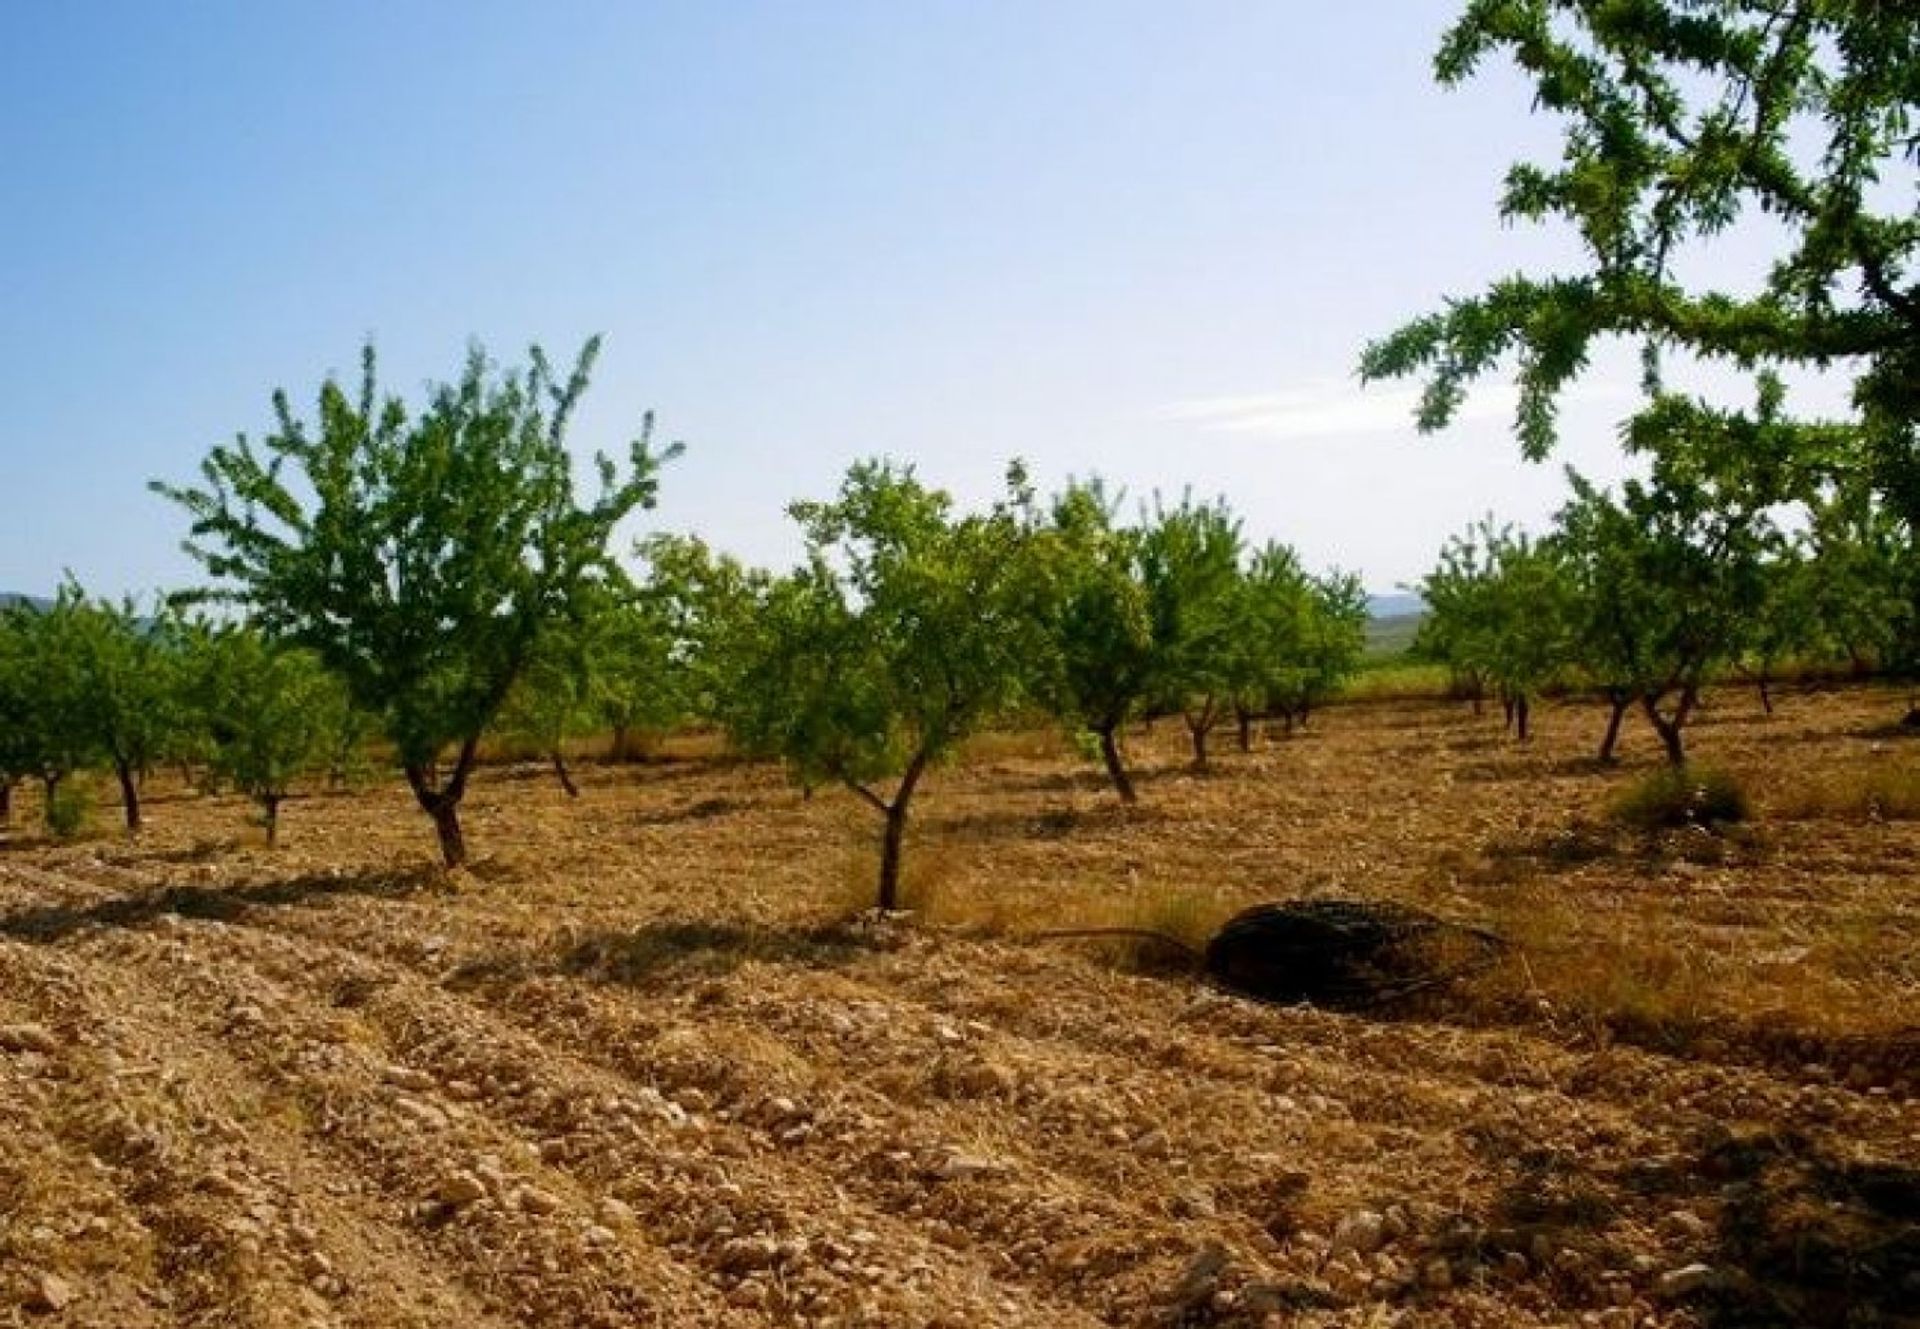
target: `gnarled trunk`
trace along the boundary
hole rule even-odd
[[[279,824],[279,809],[285,795],[275,793],[261,795],[260,800],[263,812],[263,821],[268,848],[277,848]]]
[[[1697,700],[1697,688],[1692,683],[1682,687],[1680,697],[1671,716],[1663,714],[1658,706],[1658,694],[1647,694],[1642,697],[1643,709],[1661,741],[1669,764],[1678,767],[1686,764],[1683,735],[1683,729]]]
[[[1524,743],[1530,739],[1530,699],[1525,693],[1515,695],[1513,703],[1514,720],[1518,740]]]
[[[1235,709],[1238,744],[1241,752],[1246,753],[1251,752],[1252,744],[1253,714],[1246,706],[1236,705]]]
[[[444,864],[449,869],[459,867],[467,861],[467,851],[457,811],[477,752],[478,739],[474,736],[463,743],[452,774],[444,785],[436,785],[436,772],[433,763],[409,762],[404,767],[405,775],[418,803],[433,820]]]
[[[12,818],[12,807],[13,783],[12,779],[0,779],[0,827],[10,826]]]

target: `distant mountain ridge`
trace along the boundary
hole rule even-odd
[[[1416,593],[1403,591],[1368,595],[1368,613],[1372,619],[1386,619],[1423,615],[1426,610],[1426,602]]]
[[[13,592],[0,592],[0,609],[10,608],[20,604],[36,609],[44,609],[51,606],[52,601],[44,598]]]

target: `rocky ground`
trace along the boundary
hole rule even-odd
[[[1697,742],[1754,788],[1759,815],[1741,832],[1633,838],[1606,823],[1606,801],[1653,760],[1643,741],[1617,772],[1583,762],[1599,716],[1555,707],[1527,750],[1455,706],[1380,704],[1329,711],[1302,737],[1219,754],[1212,776],[1185,774],[1173,725],[1134,739],[1143,804],[1120,811],[1091,771],[1042,738],[992,739],[929,785],[909,850],[916,914],[883,923],[857,917],[873,866],[872,815],[845,795],[804,800],[773,771],[700,758],[582,771],[577,803],[535,767],[488,770],[469,799],[473,871],[432,871],[430,827],[396,786],[296,801],[271,852],[235,799],[156,790],[146,834],[50,845],[20,830],[0,841],[0,1323],[98,1325],[1661,1325],[1920,1324],[1920,823],[1846,811],[1847,788],[1920,757],[1886,694],[1807,692],[1766,721],[1743,693],[1716,699]],[[1036,930],[1099,921],[1197,929],[1248,902],[1301,895],[1387,897],[1506,931],[1522,945],[1500,972],[1417,1008],[1346,1014],[1259,1005]]]

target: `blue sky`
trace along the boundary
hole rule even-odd
[[[993,494],[1009,457],[1024,457],[1043,487],[1096,470],[1138,497],[1157,489],[1228,495],[1254,537],[1290,540],[1312,564],[1357,568],[1377,590],[1419,575],[1445,535],[1487,510],[1537,523],[1562,494],[1559,465],[1525,466],[1506,432],[1504,394],[1486,392],[1448,436],[1415,438],[1402,391],[1357,389],[1352,366],[1364,340],[1500,273],[1566,260],[1559,238],[1501,228],[1494,205],[1505,165],[1552,142],[1517,79],[1498,70],[1453,93],[1431,83],[1430,54],[1457,4],[1019,2],[691,3],[8,5],[0,21],[0,589],[44,591],[69,567],[94,591],[117,593],[190,582],[182,519],[145,481],[189,478],[211,444],[265,427],[274,386],[303,402],[374,337],[389,386],[408,392],[455,371],[470,338],[509,358],[537,339],[559,355],[599,331],[607,344],[574,444],[619,449],[647,408],[688,451],[664,476],[661,507],[634,528],[690,529],[753,560],[784,565],[797,550],[785,502],[830,493],[849,461],[885,453],[972,501]],[[1629,375],[1609,363],[1568,407],[1565,460],[1610,476]]]

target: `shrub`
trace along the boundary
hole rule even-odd
[[[62,783],[46,803],[44,814],[47,831],[56,839],[71,839],[79,835],[91,816],[91,800],[85,788],[70,780]]]
[[[1692,826],[1707,827],[1746,820],[1751,812],[1748,797],[1736,779],[1724,771],[1690,764],[1657,770],[1642,778],[1616,799],[1612,807],[1612,817],[1617,823],[1648,831]]]

